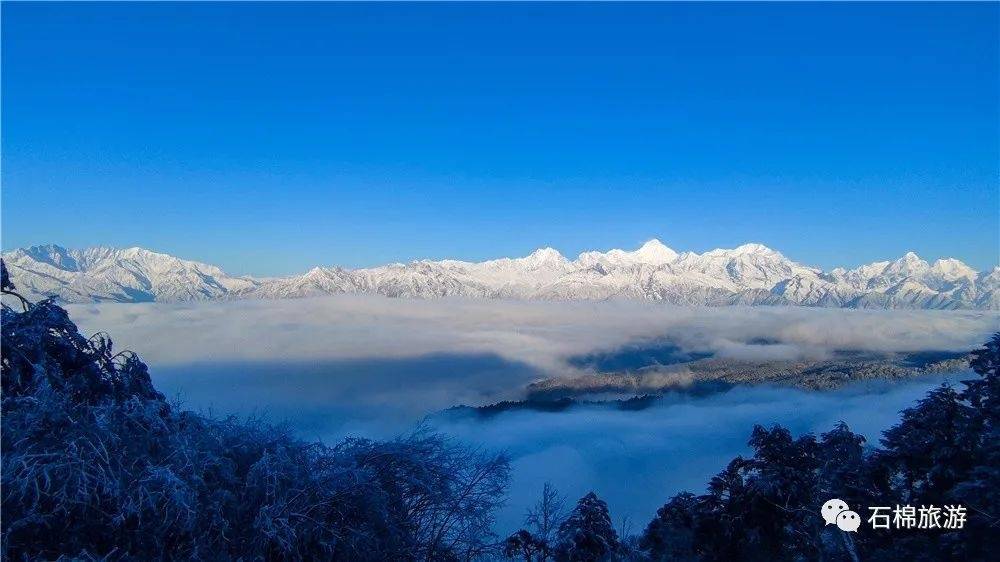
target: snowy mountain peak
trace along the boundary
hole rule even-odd
[[[770,263],[777,267],[786,268],[799,265],[788,259],[780,253],[768,247],[758,243],[747,243],[732,249],[716,249],[708,251],[700,255],[696,254],[686,255],[682,260],[698,262],[708,261],[717,264],[727,263],[742,264],[742,266],[733,265],[730,267],[745,267],[753,263]]]
[[[567,261],[565,257],[558,251],[550,247],[545,247],[536,250],[524,259],[529,263],[536,266],[540,266],[548,264],[560,264]]]
[[[935,290],[946,291],[973,284],[979,276],[978,272],[957,259],[937,259],[926,271],[922,280],[924,284]]]
[[[910,276],[922,274],[930,268],[930,265],[915,253],[911,251],[907,253],[902,257],[889,264],[886,269],[885,273],[895,276]]]
[[[551,247],[547,246],[545,247],[539,248],[532,252],[529,256],[530,257],[561,258],[563,257],[561,253],[557,250]]]
[[[950,278],[973,277],[977,275],[976,271],[961,261],[953,258],[937,259],[931,267],[931,270],[939,274]]]
[[[79,266],[74,258],[67,249],[55,244],[50,244],[46,245],[38,245],[23,249],[14,250],[12,254],[19,256],[26,256],[43,263],[46,263],[63,270],[72,271],[78,270]]]
[[[749,254],[756,255],[780,255],[779,253],[764,245],[759,243],[748,243],[739,246],[731,251],[731,253],[739,255],[745,255]]]
[[[659,240],[655,238],[646,242],[637,250],[631,253],[635,257],[637,262],[655,265],[662,265],[673,261],[678,257],[678,253],[665,245]]]
[[[591,251],[580,253],[576,263],[583,267],[591,267],[598,265],[605,268],[609,267],[630,266],[641,264],[660,266],[674,261],[678,258],[678,254],[655,238],[646,242],[639,248],[633,251],[627,251],[619,249],[613,249],[606,252]]]

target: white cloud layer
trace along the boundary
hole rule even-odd
[[[727,357],[777,358],[820,357],[835,349],[884,351],[963,350],[977,346],[990,332],[1000,329],[1000,315],[992,311],[878,311],[777,307],[688,308],[632,302],[524,302],[451,299],[415,300],[346,295],[310,299],[267,301],[70,305],[71,316],[87,332],[103,330],[112,334],[119,346],[137,351],[151,366],[216,361],[309,360],[413,357],[433,353],[493,354],[555,374],[567,374],[566,357],[598,350],[610,350],[638,339],[667,338],[690,351],[710,351]],[[755,338],[780,342],[778,346],[747,346]]]

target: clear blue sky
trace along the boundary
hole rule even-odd
[[[997,265],[1000,242],[998,73],[999,4],[367,4],[4,4],[2,46],[3,248],[36,244],[141,246],[220,265],[233,273],[290,274],[315,265],[361,266],[426,257],[472,259],[524,254],[544,244],[573,255],[581,250],[632,247],[653,236],[679,250],[701,251],[757,240],[805,263],[827,267],[891,258],[911,249],[928,258],[955,256],[980,269]]]

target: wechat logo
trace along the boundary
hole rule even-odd
[[[856,532],[860,525],[861,519],[858,513],[851,511],[847,503],[839,499],[831,499],[824,504],[821,509],[821,515],[827,525],[834,524],[840,529],[846,532]]]

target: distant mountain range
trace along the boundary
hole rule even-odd
[[[761,244],[746,244],[733,249],[718,249],[702,253],[677,253],[654,238],[634,251],[584,252],[571,261],[552,248],[542,248],[525,257],[478,262],[422,260],[363,269],[315,268],[301,275],[277,278],[259,278],[229,275],[217,267],[139,248],[118,249],[103,247],[70,250],[54,245],[38,246],[2,253],[17,286],[32,297],[55,296],[65,302],[130,302],[232,299],[279,299],[350,293],[419,298],[454,296],[490,298],[569,300],[635,299],[686,305],[796,305],[855,308],[1000,309],[1000,266],[989,272],[977,272],[957,259],[942,259],[930,264],[911,252],[894,261],[877,262],[849,270],[840,268],[827,272],[800,264]]]

